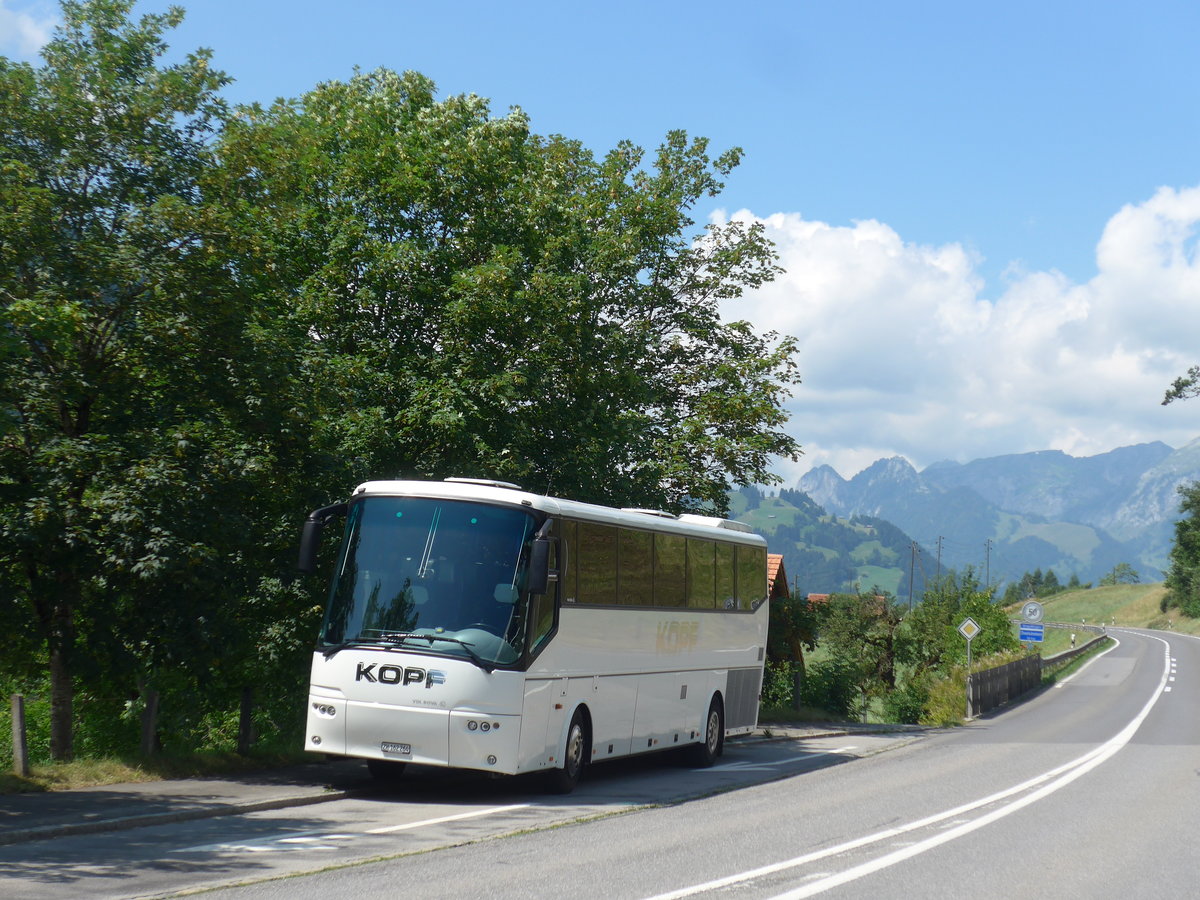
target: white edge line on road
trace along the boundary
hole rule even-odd
[[[772,900],[800,900],[856,879],[963,835],[1011,813],[1059,789],[1106,760],[1128,743],[1164,691],[1169,664],[1165,666],[1159,685],[1137,716],[1117,735],[1082,756],[1017,785],[972,802],[912,822],[794,858],[700,884],[657,895],[646,900],[677,900],[762,877],[902,835],[995,803],[1044,784],[1039,790],[975,820],[872,861],[811,883],[795,891],[779,895]],[[1164,639],[1147,635],[1167,646],[1165,657],[1169,659],[1169,645]]]
[[[530,807],[528,803],[501,806],[452,815],[440,817],[404,824],[371,829],[363,833],[370,834],[384,834],[414,829],[426,826],[490,815]]]

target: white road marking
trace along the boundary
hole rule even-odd
[[[225,842],[175,849],[174,853],[227,852],[255,853],[304,850],[325,850],[336,849],[336,846],[326,842],[352,840],[354,835],[309,832],[298,834],[294,833],[266,836],[253,841]]]
[[[1139,713],[1115,736],[1082,756],[1010,788],[955,808],[837,845],[733,875],[654,896],[647,900],[674,900],[716,890],[787,870],[873,844],[960,817],[964,814],[1016,797],[1009,802],[973,820],[967,820],[935,835],[841,872],[824,876],[794,890],[776,896],[773,900],[798,900],[815,895],[883,869],[972,832],[1050,795],[1108,760],[1129,742],[1164,692],[1170,690],[1167,681],[1169,646],[1164,639],[1148,636],[1165,644],[1163,673],[1158,686]]]
[[[337,846],[330,841],[350,841],[364,834],[384,834],[420,828],[426,826],[479,817],[525,808],[532,804],[525,803],[475,810],[468,812],[368,830],[359,834],[345,834],[314,832],[293,832],[262,837],[256,840],[239,842],[225,842],[178,849],[174,853],[220,852],[232,852],[255,853],[306,850],[334,850]]]
[[[522,803],[490,808],[403,824],[372,829],[365,832],[367,834],[383,834],[415,829],[426,826],[490,815],[530,807],[530,803]]]
[[[826,751],[808,751],[794,754],[784,759],[766,762],[741,761],[716,765],[707,770],[711,772],[726,771],[763,771],[772,768],[792,763],[799,759],[841,754],[858,749],[856,745],[848,745]]]

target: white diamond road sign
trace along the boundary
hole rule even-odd
[[[959,625],[958,630],[969,642],[981,631],[980,627],[972,618],[968,617]]]

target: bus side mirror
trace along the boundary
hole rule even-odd
[[[552,543],[555,539],[549,536],[549,532],[552,526],[552,520],[547,520],[535,535],[531,548],[526,585],[529,594],[544,594],[548,588],[550,572],[549,568],[550,550]]]
[[[551,539],[539,537],[534,540],[531,550],[527,583],[528,591],[532,594],[544,594],[547,590],[549,579],[549,562]]]
[[[345,503],[340,503],[318,509],[310,513],[304,524],[302,532],[297,565],[298,570],[304,574],[312,574],[316,569],[316,560],[321,538],[322,530],[328,519],[335,515],[345,515],[349,506]]]

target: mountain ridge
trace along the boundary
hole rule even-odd
[[[1183,483],[1200,480],[1200,438],[1177,450],[1159,441],[1126,446],[1089,457],[1076,457],[1054,450],[982,458],[965,463],[939,461],[920,471],[899,455],[880,459],[847,480],[828,464],[816,467],[800,479],[797,488],[832,515],[847,518],[867,516],[882,520],[911,535],[928,553],[937,547],[938,561],[952,567],[975,566],[1000,583],[1039,568],[1077,574],[1084,579],[1098,580],[1119,562],[1130,562],[1148,579],[1159,578],[1167,563],[1174,522],[1178,517],[1177,489]]]

